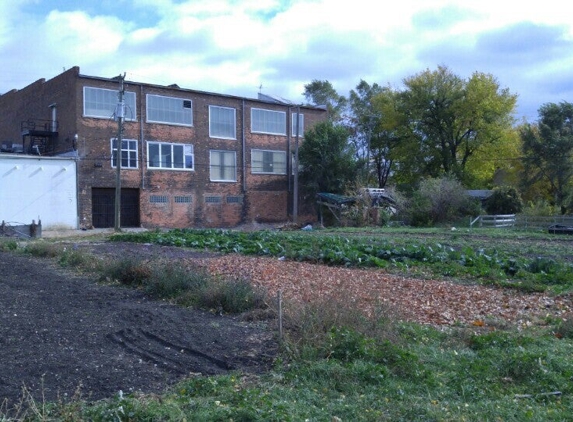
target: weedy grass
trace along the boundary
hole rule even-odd
[[[75,420],[111,421],[154,420],[204,420],[265,421],[334,420],[371,421],[389,420],[396,421],[477,421],[492,420],[515,421],[568,421],[573,411],[573,363],[570,359],[573,348],[573,341],[556,338],[550,329],[519,331],[473,331],[466,328],[439,330],[431,327],[393,322],[391,338],[367,336],[353,327],[329,329],[327,346],[321,342],[315,355],[282,357],[271,372],[260,375],[236,373],[212,377],[191,377],[168,389],[162,395],[140,394],[120,395],[94,403],[75,404]]]
[[[266,308],[266,295],[264,291],[255,287],[246,280],[222,279],[209,274],[205,269],[198,267],[183,267],[161,262],[147,261],[127,258],[109,262],[104,266],[100,277],[100,281],[110,281],[142,289],[153,298],[169,300],[180,305],[196,307],[224,313],[236,314],[256,309]]]
[[[28,242],[24,247],[22,251],[27,254],[37,257],[46,258],[54,258],[60,256],[64,251],[65,247],[59,244],[40,240]]]
[[[0,236],[0,251],[14,251],[18,249],[18,243],[16,240],[9,238],[1,238]]]

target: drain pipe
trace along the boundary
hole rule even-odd
[[[241,117],[242,121],[241,126],[242,130],[241,131],[242,155],[242,171],[243,185],[242,183],[243,194],[245,194],[247,190],[246,171],[246,156],[245,133],[245,101],[243,98],[242,102]]]
[[[294,184],[294,193],[293,216],[293,223],[297,224],[298,220],[298,206],[299,184],[299,139],[300,117],[300,105],[297,105],[296,110],[296,122],[295,145],[295,161]]]
[[[144,147],[144,138],[143,117],[142,113],[143,107],[143,86],[144,85],[140,84],[140,98],[139,109],[140,131],[140,142],[141,146],[140,148],[141,180],[141,189],[145,191],[145,182],[144,169],[145,161],[143,160],[144,154],[143,155]]]

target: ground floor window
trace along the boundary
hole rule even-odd
[[[210,150],[210,181],[219,181],[232,182],[236,181],[236,152],[232,151]]]
[[[263,150],[253,149],[251,152],[251,170],[253,174],[287,174],[286,152],[282,151]]]

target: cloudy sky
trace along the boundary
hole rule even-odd
[[[517,117],[536,121],[538,107],[545,102],[573,101],[573,8],[569,0],[551,0],[517,3],[504,0],[402,0],[391,2],[366,0],[75,0],[2,0],[0,4],[0,93],[21,88],[40,78],[49,79],[77,64],[84,75],[113,77],[126,72],[128,80],[165,85],[176,83],[181,87],[255,98],[259,91],[301,102],[305,84],[315,79],[330,81],[340,94],[347,95],[361,80],[401,88],[403,78],[445,64],[457,75],[466,78],[476,71],[494,74],[502,86],[519,95]]]

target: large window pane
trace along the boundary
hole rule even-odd
[[[286,113],[284,112],[253,108],[251,110],[251,132],[286,135]]]
[[[157,142],[148,142],[148,168],[153,169],[169,169],[194,170],[194,162],[193,145],[187,144],[177,144]]]
[[[236,116],[235,109],[231,108],[214,106],[209,106],[209,125],[210,137],[232,139],[236,139]]]
[[[192,104],[191,100],[185,99],[147,94],[147,121],[152,122],[191,126],[193,125]]]
[[[89,117],[104,118],[111,119],[116,115],[119,99],[117,90],[112,90],[100,88],[84,87],[84,116]],[[125,115],[124,116],[126,120],[136,120],[136,93],[127,91],[124,94]]]

